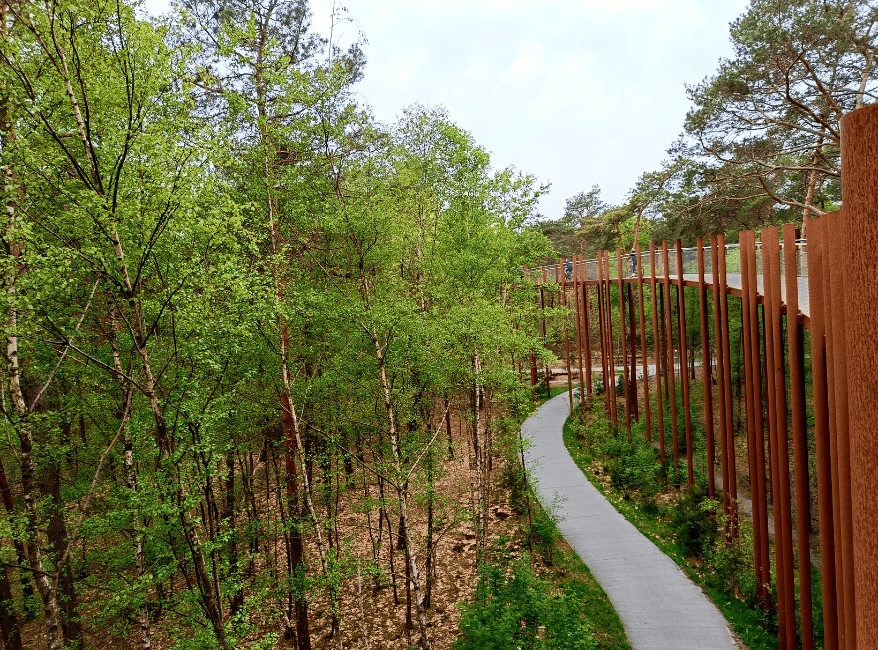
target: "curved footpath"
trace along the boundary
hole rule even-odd
[[[546,402],[523,425],[523,434],[533,442],[526,454],[528,465],[537,481],[536,489],[543,503],[549,505],[560,500],[554,512],[561,518],[558,528],[607,593],[622,621],[634,650],[735,650],[725,619],[700,588],[690,581],[679,567],[631,524],[594,488],[569,455],[563,443],[563,426],[569,411],[567,392]]]

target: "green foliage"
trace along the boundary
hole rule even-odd
[[[478,586],[472,603],[462,606],[461,635],[452,646],[456,650],[504,650],[514,647],[531,650],[594,650],[597,646],[589,621],[583,617],[578,601],[565,593],[553,594],[551,584],[535,576],[530,565],[530,558],[525,554],[511,564],[484,564],[480,566]]]
[[[697,486],[686,490],[683,496],[676,503],[671,515],[671,526],[674,533],[674,539],[680,550],[685,556],[703,558],[713,546],[719,533],[716,521],[716,510],[718,502],[708,498],[705,492]]]

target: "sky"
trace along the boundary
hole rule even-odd
[[[364,48],[368,60],[364,79],[354,88],[378,120],[391,125],[406,105],[444,105],[452,119],[489,152],[495,169],[513,166],[551,184],[551,191],[540,200],[540,211],[546,219],[561,218],[567,198],[598,184],[605,202],[620,204],[641,174],[659,168],[669,146],[680,133],[689,104],[684,86],[697,84],[716,71],[720,58],[733,55],[728,33],[730,23],[746,9],[747,0],[335,0],[337,16],[351,18],[334,26],[333,41],[345,48],[362,33],[368,41]],[[332,23],[333,0],[311,0],[315,30],[328,37]],[[165,9],[167,0],[146,0],[147,9],[155,14]]]

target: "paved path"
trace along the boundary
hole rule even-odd
[[[549,504],[559,495],[563,500],[555,512],[562,518],[557,527],[590,569],[610,598],[624,625],[633,650],[735,650],[725,619],[699,588],[689,580],[678,566],[618,513],[615,509],[589,482],[572,460],[563,443],[562,428],[569,411],[567,392],[547,402],[523,424],[523,432],[533,443],[527,454],[527,462],[537,480],[537,489],[543,502]]]

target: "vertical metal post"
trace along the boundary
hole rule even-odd
[[[676,396],[676,379],[674,375],[673,336],[672,318],[671,295],[670,289],[671,285],[669,259],[668,242],[662,242],[662,251],[665,273],[664,279],[665,297],[665,325],[667,341],[665,352],[667,366],[670,372],[670,377],[667,382],[672,421],[672,439],[675,468],[679,468],[678,422]]]
[[[656,279],[656,269],[655,246],[651,241],[650,246],[650,257],[651,273],[650,282],[651,286],[652,320],[654,347],[654,361],[656,373],[657,414],[658,424],[658,434],[660,450],[660,459],[663,465],[665,461],[665,436],[661,374],[660,347],[659,329],[657,307],[658,299]]]
[[[769,316],[771,331],[773,367],[769,367],[769,372],[774,378],[775,447],[777,451],[778,485],[774,511],[776,536],[775,545],[780,548],[785,590],[777,596],[785,598],[786,627],[786,643],[788,650],[796,650],[797,644],[795,592],[791,516],[789,441],[787,421],[786,378],[782,336],[779,228],[773,227],[762,230],[763,254],[763,269],[766,303],[769,307]]]
[[[831,361],[831,386],[834,409],[830,408],[830,427],[834,429],[837,451],[840,526],[841,540],[841,563],[844,600],[844,625],[843,630],[844,646],[849,650],[857,649],[856,626],[856,610],[852,513],[849,435],[849,421],[847,351],[846,284],[847,256],[845,240],[845,223],[848,215],[844,209],[822,217],[830,222],[828,231],[830,278],[830,298],[828,302],[831,324],[827,341],[827,359]]]
[[[636,370],[637,366],[636,361],[636,338],[635,309],[633,297],[633,282],[627,282],[629,329],[630,334],[631,358],[630,370],[631,376],[629,383],[633,415],[636,422],[640,421],[639,410],[639,406],[637,394]]]
[[[605,328],[605,315],[603,277],[603,268],[602,251],[597,251],[597,266],[598,284],[597,286],[598,308],[601,342],[601,353],[604,391],[606,406],[606,413],[608,418],[612,417],[609,386],[609,379],[607,371],[607,340]]]
[[[855,604],[856,638],[863,648],[878,647],[878,542],[874,533],[878,528],[878,505],[874,482],[878,467],[878,442],[875,435],[874,409],[878,399],[878,384],[875,371],[877,323],[875,309],[878,293],[876,278],[878,242],[878,118],[878,107],[874,104],[847,114],[841,120],[842,172],[843,176],[842,195],[846,220],[845,228],[846,248],[842,262],[847,266],[846,275],[845,311],[849,326],[847,349],[850,396],[849,400],[850,492],[853,506],[851,524],[856,599]]]
[[[837,601],[836,578],[836,563],[833,484],[829,423],[825,335],[823,260],[825,253],[825,222],[822,218],[808,221],[807,236],[807,254],[811,343],[812,387],[815,434],[815,448],[818,489],[818,512],[820,535],[821,577],[823,601],[824,643],[825,650],[839,650],[839,610],[834,605]]]
[[[626,427],[630,442],[631,436],[631,416],[630,391],[628,371],[627,342],[627,337],[625,329],[625,302],[623,284],[622,253],[621,249],[617,249],[617,279],[620,314],[620,329],[621,347],[623,367],[623,380],[625,404],[626,416]]]
[[[751,486],[752,506],[754,566],[756,578],[756,593],[761,606],[766,608],[767,598],[765,587],[764,568],[762,564],[762,546],[761,523],[763,519],[763,504],[760,494],[760,473],[764,478],[764,472],[758,463],[754,408],[754,396],[752,371],[751,346],[758,346],[758,340],[754,340],[751,335],[750,324],[751,315],[748,300],[751,278],[748,271],[749,267],[747,257],[749,248],[745,243],[750,233],[740,233],[740,262],[742,282],[742,298],[741,302],[744,368],[745,379],[744,384],[748,449],[748,467]],[[723,436],[725,436],[724,413],[721,413],[723,424]]]
[[[545,300],[544,285],[547,280],[547,274],[545,266],[542,271],[542,281],[540,284],[540,296],[541,318],[541,331],[544,348],[547,343],[547,335],[545,315]],[[544,364],[544,370],[547,399],[550,397],[550,370],[548,364]]]
[[[615,427],[619,424],[615,377],[615,357],[613,344],[612,323],[612,305],[610,293],[610,289],[611,281],[610,276],[609,251],[604,251],[604,267],[606,282],[606,297],[605,314],[607,322],[608,356],[610,375],[610,401],[612,405],[612,415]]]
[[[795,478],[798,568],[800,601],[802,650],[814,650],[809,529],[810,515],[808,473],[808,452],[805,426],[804,369],[800,353],[802,346],[801,335],[798,323],[798,292],[796,230],[794,225],[788,224],[783,228],[788,351],[790,374],[790,406],[792,414]]]
[[[725,398],[727,442],[732,535],[738,538],[738,526],[736,452],[733,414],[730,343],[730,327],[728,311],[728,291],[726,260],[726,248],[724,234],[719,234],[718,241],[720,252],[719,267],[721,298],[721,304],[720,308],[723,347],[724,383]]]
[[[584,335],[585,355],[587,362],[585,369],[587,395],[591,396],[593,383],[592,380],[592,359],[590,343],[590,323],[589,308],[588,285],[586,284],[585,265],[580,254],[580,263],[583,274],[583,280],[581,286],[584,324],[583,322]]]
[[[644,404],[646,423],[646,437],[648,442],[652,443],[651,430],[651,421],[647,355],[643,289],[643,262],[641,254],[641,249],[640,244],[636,245],[637,265],[637,277],[641,348],[641,357],[643,377],[644,399]]]
[[[565,355],[569,401],[569,406],[572,410],[573,403],[572,390],[572,376],[570,360],[570,346],[568,326],[569,322],[569,316],[565,312],[564,319]],[[562,307],[566,309],[567,305],[566,290],[566,270],[564,264],[566,260],[560,259],[559,267],[561,278],[561,296]]]
[[[704,410],[705,420],[709,494],[712,499],[715,495],[715,456],[713,394],[711,360],[709,341],[709,332],[707,314],[707,296],[705,278],[704,240],[698,236],[697,241],[697,251],[699,306],[702,352],[702,363],[704,390]]]
[[[678,307],[680,358],[680,371],[687,452],[687,459],[688,481],[690,487],[694,486],[694,474],[692,440],[691,414],[689,384],[688,349],[686,318],[683,253],[681,239],[676,239],[677,263],[677,269]]]
[[[578,366],[580,389],[580,401],[581,411],[584,411],[586,390],[584,381],[583,366],[583,333],[582,322],[580,312],[580,285],[584,286],[581,275],[581,256],[574,256],[573,261],[575,307],[577,338]]]
[[[726,528],[727,543],[731,543],[730,528],[730,516],[731,512],[730,499],[728,457],[727,443],[728,439],[725,406],[725,382],[723,352],[723,332],[721,316],[721,303],[722,299],[719,269],[719,255],[725,255],[725,250],[719,250],[717,237],[712,237],[712,277],[714,301],[713,308],[716,345],[717,381],[717,402],[720,427],[720,449],[724,514],[726,518]],[[744,288],[748,279],[743,275]]]
[[[747,294],[745,298],[745,308],[749,314],[750,336],[750,364],[756,457],[754,493],[754,502],[758,500],[758,521],[755,532],[760,538],[760,544],[763,596],[767,599],[762,603],[767,608],[769,604],[768,597],[771,582],[767,515],[768,487],[766,483],[765,433],[765,425],[762,406],[762,386],[760,340],[758,317],[755,234],[752,230],[741,234],[742,273],[746,273],[747,281]]]

